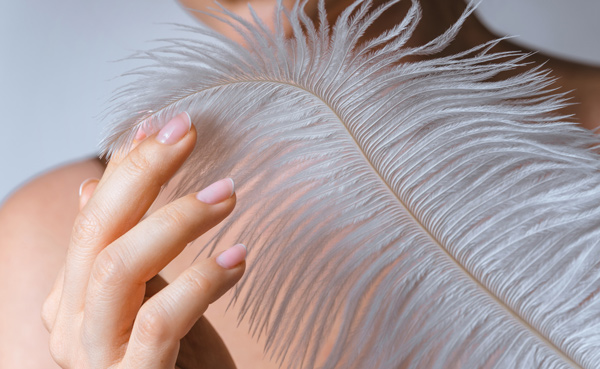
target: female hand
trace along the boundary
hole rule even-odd
[[[225,218],[235,206],[234,184],[230,179],[220,180],[197,194],[190,194],[174,201],[141,220],[159,193],[161,186],[170,179],[192,151],[197,136],[187,113],[182,113],[171,120],[158,134],[143,141],[124,157],[110,162],[101,180],[88,180],[81,185],[80,212],[76,219],[64,267],[44,305],[42,314],[44,323],[51,334],[50,349],[54,360],[64,368],[175,368],[180,350],[180,341],[194,326],[196,334],[217,336],[205,319],[198,321],[208,306],[236,283],[244,273],[246,250],[243,245],[235,245],[218,256],[196,262],[169,285],[155,276],[192,241]],[[218,337],[202,340],[195,336],[195,342],[210,342],[214,349],[207,354],[210,362],[220,362],[219,368],[233,367],[233,362]]]

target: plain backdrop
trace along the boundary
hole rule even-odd
[[[177,36],[176,32],[167,23],[195,24],[193,18],[183,11],[174,0],[115,0],[93,1],[69,0],[0,0],[0,109],[1,113],[0,148],[0,201],[16,188],[34,176],[55,166],[96,153],[104,121],[100,118],[113,89],[120,83],[113,78],[135,66],[135,62],[112,62],[130,55],[133,51],[149,48],[151,40]],[[483,0],[477,15],[497,34],[518,35],[517,41],[531,48],[578,61],[600,66],[600,22],[596,21],[600,13],[600,0]]]

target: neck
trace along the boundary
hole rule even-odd
[[[590,129],[600,126],[600,68],[582,65],[552,57],[537,52],[528,59],[533,62],[532,66],[544,63],[552,71],[552,77],[558,78],[550,88],[557,88],[557,92],[572,91],[569,95],[573,105],[561,109],[558,114],[573,115],[573,120]],[[466,8],[467,0],[419,0],[422,7],[422,19],[407,46],[416,46],[423,45],[442,34],[458,20]],[[466,20],[454,41],[439,54],[430,57],[442,56],[457,53],[498,38],[479,21],[473,14]],[[410,7],[411,1],[403,0],[386,11],[368,30],[363,40],[377,36],[399,23]],[[334,23],[336,18],[353,0],[325,0],[330,24]],[[252,5],[260,16],[269,24],[268,20],[272,18],[273,0],[255,0]],[[241,42],[235,32],[222,23],[196,13],[200,19],[226,35]],[[232,0],[224,4],[231,10],[250,20],[245,0]],[[519,51],[527,53],[532,51],[503,40],[493,51]],[[209,0],[180,0],[184,5],[194,8],[204,9]],[[311,0],[305,9],[312,19],[317,19],[317,1]],[[295,0],[283,0],[287,7],[291,7]],[[375,6],[382,4],[387,0],[374,0]],[[514,75],[524,72],[522,67],[512,73]],[[404,59],[409,62],[418,58]],[[506,73],[504,77],[509,77],[511,73]],[[287,27],[288,35],[292,31]]]
[[[572,91],[569,95],[573,104],[560,110],[558,114],[572,115],[574,121],[591,130],[600,126],[600,68],[596,67],[583,65],[542,54],[537,52],[529,58],[533,65],[538,65],[545,63],[557,80],[550,88],[557,88],[557,92]],[[409,46],[415,46],[422,45],[442,34],[458,20],[466,7],[466,2],[462,0],[420,0],[423,12],[423,17],[416,29],[413,37],[409,42]],[[491,32],[478,20],[476,16],[472,15],[466,21],[454,41],[440,54],[432,56],[448,55],[463,51],[499,37]],[[397,24],[400,15],[406,14],[410,6],[410,2],[404,0],[393,9],[388,12],[394,15],[385,17],[366,37],[372,37]],[[503,40],[493,51],[518,51],[529,53],[533,51]],[[518,69],[511,74],[515,75],[521,73],[524,69]]]

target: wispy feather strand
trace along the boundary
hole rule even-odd
[[[251,246],[248,273],[237,289],[242,319],[249,319],[254,336],[266,335],[266,350],[290,368],[599,368],[600,362],[600,181],[597,137],[553,112],[565,105],[564,96],[551,93],[548,73],[537,66],[509,79],[493,81],[493,77],[526,65],[526,56],[515,52],[490,53],[497,40],[456,55],[406,62],[407,56],[436,54],[450,42],[474,7],[470,5],[457,23],[444,34],[419,48],[405,46],[421,17],[420,5],[414,0],[405,18],[394,28],[367,42],[357,43],[368,27],[397,0],[372,9],[371,1],[355,1],[330,28],[323,1],[319,1],[317,25],[304,13],[305,0],[287,12],[279,2],[273,34],[252,11],[254,24],[222,8],[218,18],[235,28],[247,43],[244,47],[206,28],[182,27],[191,36],[165,41],[162,47],[135,55],[150,62],[130,74],[138,77],[115,96],[114,122],[102,144],[107,155],[128,147],[140,126],[154,132],[179,111],[188,110],[199,132],[197,147],[182,171],[177,194],[193,191],[230,174],[238,185],[238,206],[218,235],[206,246],[210,251],[224,234],[241,228],[235,237]],[[292,25],[293,37],[284,38],[283,17]],[[335,343],[330,352],[321,352],[326,339]],[[243,222],[243,228],[228,227],[235,221]]]

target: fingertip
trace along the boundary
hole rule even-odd
[[[82,182],[79,188],[79,205],[80,211],[84,207],[91,197],[98,184],[99,180],[96,178],[88,178]]]
[[[191,128],[193,125],[191,117],[187,111],[182,112],[187,116],[188,123],[189,125],[189,129],[187,130],[191,129]]]
[[[218,265],[225,269],[232,269],[244,262],[246,258],[247,254],[247,250],[246,246],[240,243],[235,245],[221,253],[215,260]]]
[[[204,203],[214,205],[222,202],[232,197],[235,192],[235,186],[232,178],[226,178],[217,181],[213,183],[197,193],[196,196],[197,199]]]

